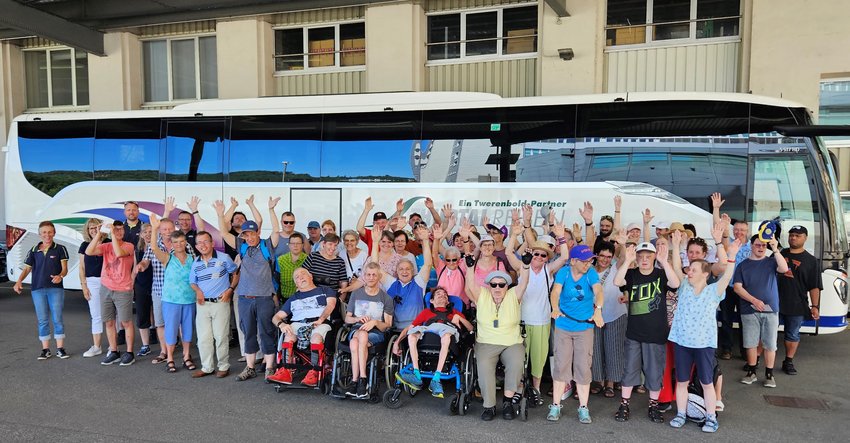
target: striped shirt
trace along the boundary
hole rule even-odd
[[[296,292],[297,288],[293,277],[293,273],[295,269],[303,265],[308,255],[302,251],[299,255],[295,262],[293,262],[291,252],[288,252],[277,258],[280,275],[280,287],[282,298],[286,299]]]
[[[151,247],[148,246],[143,257],[143,260],[148,260],[153,268],[153,273],[152,296],[159,298],[162,298],[162,289],[164,281],[164,266],[156,257]],[[160,249],[169,253],[173,253],[173,248],[166,249],[165,245],[161,237],[159,240],[159,245]],[[187,243],[186,250],[192,259],[194,256],[194,250]]]
[[[339,282],[347,281],[346,264],[344,260],[337,256],[332,260],[328,260],[323,257],[320,252],[313,252],[308,256],[303,265],[313,276],[314,282],[317,286],[328,286],[335,290],[340,288]]]
[[[189,277],[189,282],[198,286],[204,295],[204,298],[219,298],[223,292],[229,288],[230,284],[229,275],[236,271],[237,267],[233,261],[227,254],[213,251],[213,255],[207,263],[200,257],[196,258],[192,266]]]

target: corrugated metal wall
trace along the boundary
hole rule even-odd
[[[274,26],[285,26],[317,23],[361,19],[365,17],[365,6],[354,6],[341,8],[323,9],[276,14],[271,16],[269,22]]]
[[[61,44],[45,38],[37,37],[30,37],[22,40],[21,47],[24,49],[55,47],[64,46]]]
[[[635,49],[609,50],[604,55],[604,67],[603,88],[605,92],[686,91],[729,92],[737,92],[741,42],[723,42],[719,43],[662,47],[648,47]]]
[[[171,24],[146,26],[139,28],[138,34],[140,38],[145,38],[165,36],[204,33],[215,32],[216,28],[216,20],[204,20],[206,21],[187,22]]]
[[[275,77],[275,85],[276,95],[309,95],[355,93],[366,92],[366,71],[349,71],[345,72],[319,73],[298,75],[285,75]]]
[[[506,60],[426,66],[427,73],[428,91],[460,91],[496,93],[504,97],[511,97],[532,96],[536,95],[536,58]]]
[[[436,12],[483,7],[517,4],[522,3],[536,4],[538,1],[520,0],[430,0],[425,2],[424,8],[426,12]]]

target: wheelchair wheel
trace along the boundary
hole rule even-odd
[[[387,343],[384,369],[385,375],[385,381],[388,388],[396,385],[395,375],[400,369],[400,357],[393,354],[392,350],[396,340],[398,342],[399,334],[394,334]]]
[[[396,388],[394,389],[390,389],[385,392],[383,396],[383,402],[384,406],[390,409],[396,409],[400,408],[402,404],[401,399],[401,390]]]
[[[527,421],[528,417],[528,400],[525,396],[520,400],[519,407],[519,416],[520,420],[524,422]]]
[[[465,393],[461,392],[458,396],[457,402],[458,404],[458,414],[464,417],[467,413],[469,408],[469,395]]]
[[[283,388],[282,390],[281,385],[275,384],[274,387],[275,392],[278,393],[282,392]]]
[[[459,412],[460,398],[461,393],[457,393],[451,400],[449,403],[449,415],[453,416],[458,415]]]
[[[476,382],[475,373],[476,369],[475,366],[476,364],[474,356],[474,352],[472,348],[468,349],[464,358],[463,373],[463,390],[467,395],[473,392]]]

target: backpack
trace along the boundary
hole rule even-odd
[[[267,244],[267,240],[260,240],[259,247],[263,256],[269,264],[272,276],[273,284],[276,293],[279,295],[280,289],[280,270],[279,265],[273,254],[270,251]],[[244,257],[248,250],[249,246],[244,242],[242,241],[239,252],[240,257]]]
[[[688,393],[688,399],[686,411],[686,419],[700,426],[705,424],[707,416],[707,410],[705,404],[704,398],[694,393]]]

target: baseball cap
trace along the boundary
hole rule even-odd
[[[808,235],[808,232],[806,227],[799,225],[794,225],[788,230],[789,234],[801,234]]]
[[[373,216],[373,221],[382,220],[386,220],[387,218],[386,214],[384,212],[378,211]]]
[[[641,228],[641,226],[636,223],[630,223],[626,228],[626,232],[636,229],[640,230]]]
[[[504,225],[500,227],[496,227],[495,225],[491,224],[487,224],[486,227],[488,231],[495,230],[500,231],[503,236],[507,236],[508,230],[506,226]]]
[[[665,221],[661,221],[656,224],[653,226],[657,229],[668,229],[670,228],[670,224],[667,222]]]
[[[652,243],[648,242],[644,242],[639,244],[636,248],[636,252],[648,251],[653,253],[657,252],[655,247]]]
[[[556,246],[557,242],[552,236],[547,234],[548,235],[542,235],[538,240],[546,243],[552,246]]]
[[[496,270],[491,272],[487,275],[485,279],[485,283],[490,283],[491,280],[495,278],[501,278],[506,281],[508,285],[512,285],[512,279],[509,274],[503,271]]]
[[[481,234],[480,241],[480,243],[482,243],[486,241],[494,242],[495,243],[494,239],[491,235],[484,233],[485,234]]]
[[[761,241],[765,242],[769,242],[774,238],[774,234],[777,228],[776,223],[772,221],[763,221],[760,225],[758,231],[758,237]]]
[[[251,220],[247,220],[249,221],[244,222],[241,226],[242,231],[249,231],[258,232],[258,224]]]
[[[309,230],[309,228],[320,228],[320,225],[318,221],[310,221],[307,226]]]
[[[592,259],[595,255],[589,246],[585,245],[577,245],[570,249],[569,256],[572,259],[577,259],[583,261]]]

